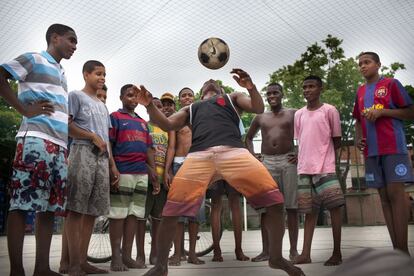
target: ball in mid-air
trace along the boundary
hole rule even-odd
[[[201,64],[210,69],[218,69],[224,66],[227,62],[229,58],[229,48],[226,42],[219,38],[212,37],[203,41],[200,45],[198,51],[198,57]]]

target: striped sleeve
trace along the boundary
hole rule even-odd
[[[119,124],[118,120],[113,112],[111,115],[110,113],[110,121],[112,126],[109,130],[109,139],[112,143],[116,143],[117,139],[118,128]]]
[[[33,70],[35,62],[33,55],[34,54],[28,53],[26,53],[7,63],[2,64],[1,66],[12,75],[13,79],[19,81],[24,81],[29,73]]]
[[[358,91],[355,98],[354,106],[353,110],[352,115],[357,121],[361,121],[361,115],[359,106],[358,95]]]
[[[146,127],[147,131],[146,129],[147,140],[146,138],[147,142],[147,147],[153,147],[153,143],[152,136],[150,134],[150,130],[148,122],[147,124],[146,122],[147,128]]]
[[[401,108],[409,106],[413,104],[413,101],[407,91],[397,79],[394,79],[391,84],[391,95],[392,101],[397,107]]]

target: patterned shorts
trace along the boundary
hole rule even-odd
[[[66,200],[67,164],[67,150],[62,147],[47,140],[35,137],[17,138],[16,154],[13,163],[13,174],[11,178],[11,191],[10,210],[38,211],[42,212],[49,211],[59,213],[63,213],[65,208]]]
[[[110,190],[109,169],[109,161],[107,156],[98,154],[93,152],[93,145],[81,144],[73,144],[70,149],[68,171],[68,186],[67,209],[68,210],[93,216],[107,215],[109,212],[109,194]]]
[[[340,184],[337,178],[336,174],[322,174],[320,175],[299,175],[298,180],[298,212],[303,213],[311,213],[316,211],[320,209],[322,204],[328,210],[345,205],[345,201]]]
[[[110,196],[110,212],[108,217],[114,219],[123,219],[130,215],[132,215],[138,218],[143,219],[145,218],[145,209],[146,197],[148,181],[148,174],[121,174],[119,184],[119,190],[115,191],[111,191]]]

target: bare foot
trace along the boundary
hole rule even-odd
[[[138,256],[136,258],[136,262],[145,264],[145,255],[144,257]]]
[[[289,258],[292,262],[298,255],[299,257],[299,252],[298,254],[297,250],[290,250]]]
[[[175,255],[172,255],[169,259],[168,265],[173,266],[180,266],[181,264],[181,258]]]
[[[205,261],[204,261],[200,259],[196,257],[198,256],[189,256],[187,260],[187,262],[193,264],[198,265],[205,264]]]
[[[223,262],[223,258],[221,254],[219,255],[214,254],[212,260],[212,262]]]
[[[293,263],[296,264],[303,264],[312,263],[312,261],[310,257],[309,256],[301,255],[303,254],[299,255],[295,258],[294,257]]]
[[[25,276],[25,272],[23,267],[11,267],[10,273],[9,276]]]
[[[168,274],[168,269],[167,267],[159,266],[155,266],[152,268],[143,275],[144,276],[167,276]]]
[[[155,264],[157,260],[157,259],[156,255],[150,255],[149,259],[149,263],[152,265],[156,265]]]
[[[341,254],[333,254],[324,264],[324,266],[336,266],[341,264],[342,262],[342,258]]]
[[[268,261],[269,259],[269,255],[266,253],[263,252],[261,253],[255,257],[250,260],[253,262],[259,262]]]
[[[40,271],[34,271],[33,275],[36,276],[62,276],[62,275],[49,269],[50,270]]]
[[[23,267],[19,267],[15,268],[11,268],[9,276],[25,276],[25,272]]]
[[[79,267],[81,266],[76,266],[78,267],[72,267],[72,268],[70,267],[68,271],[68,275],[71,276],[84,276],[87,274]]]
[[[123,257],[122,256],[122,261],[124,265],[128,268],[136,269],[140,269],[147,268],[147,266],[142,261],[136,261],[131,258]]]
[[[244,254],[242,250],[241,249],[239,250],[235,250],[236,259],[239,261],[247,261],[251,259],[245,255]]]
[[[80,265],[81,269],[87,274],[107,274],[108,272],[108,271],[97,267],[92,265],[87,262]]]
[[[110,265],[110,269],[113,271],[128,271],[128,269],[126,265],[124,265],[121,259],[122,258],[113,258]]]
[[[305,276],[304,272],[299,268],[300,267],[295,266],[285,259],[284,258],[280,258],[280,259],[274,261],[270,261],[269,259],[269,266],[274,269],[280,269],[286,272],[288,275],[293,276]]]
[[[69,264],[65,262],[61,262],[59,268],[58,272],[62,274],[68,274],[69,266]]]
[[[181,255],[181,261],[186,261],[187,260],[187,256],[185,255]]]

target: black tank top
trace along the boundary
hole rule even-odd
[[[205,100],[195,103],[190,106],[190,122],[192,126],[192,145],[189,152],[201,151],[210,147],[223,145],[232,147],[243,148],[244,146],[241,140],[241,135],[239,127],[240,119],[227,94],[223,96],[215,96],[207,100]]]

